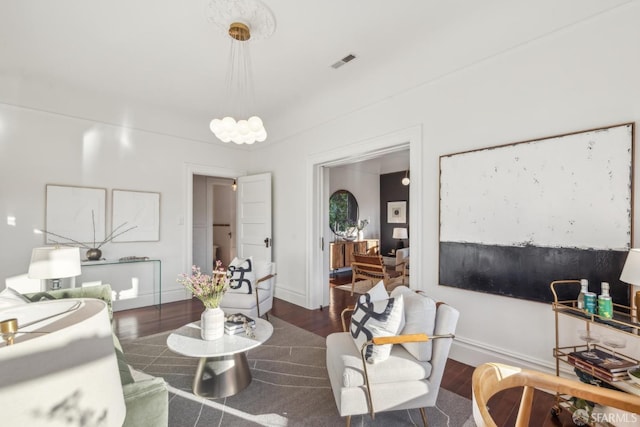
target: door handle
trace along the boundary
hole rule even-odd
[[[267,238],[264,239],[265,247],[268,248],[269,248],[271,240],[271,239],[267,237]]]

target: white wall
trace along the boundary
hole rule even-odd
[[[554,344],[554,323],[550,305],[438,286],[438,241],[439,155],[639,120],[640,116],[640,59],[636,53],[640,50],[640,4],[634,2],[622,7],[449,73],[419,87],[297,135],[289,140],[257,151],[261,167],[274,172],[274,247],[279,266],[277,295],[299,303],[306,298],[305,229],[311,226],[305,207],[309,205],[307,162],[314,155],[420,124],[423,133],[421,166],[423,177],[421,182],[411,182],[422,189],[423,203],[419,217],[412,217],[412,221],[422,221],[422,253],[411,255],[418,256],[424,272],[417,285],[435,297],[456,306],[462,312],[453,357],[471,364],[498,359],[497,354],[518,363],[550,368],[552,364],[551,350]],[[566,335],[573,337],[575,330],[568,330]]]
[[[104,257],[111,259],[132,255],[160,258],[162,262],[163,302],[184,297],[185,293],[176,282],[177,274],[185,272],[187,247],[185,224],[189,223],[185,217],[187,196],[185,192],[186,164],[195,164],[210,167],[238,168],[242,151],[229,149],[222,145],[202,143],[163,135],[117,127],[55,114],[0,104],[0,240],[2,247],[0,258],[0,280],[27,272],[32,247],[44,245],[44,236],[33,234],[33,228],[45,228],[45,184],[53,184],[107,188],[107,230],[111,230],[111,189],[125,189],[160,192],[160,241],[140,243],[108,243],[102,248]],[[7,225],[7,216],[15,216],[16,226]]]

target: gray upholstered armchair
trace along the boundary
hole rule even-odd
[[[337,407],[341,416],[347,417],[346,422],[349,427],[351,416],[370,413],[373,418],[376,412],[390,411],[419,408],[425,425],[427,425],[425,408],[435,406],[442,378],[460,313],[454,308],[445,304],[438,303],[423,294],[417,293],[406,287],[397,287],[391,294],[391,298],[403,297],[405,325],[398,335],[371,338],[360,348],[356,345],[350,332],[335,333],[327,336],[327,367]],[[365,346],[370,344],[375,345],[393,344],[388,359],[373,363],[366,362],[363,353]]]

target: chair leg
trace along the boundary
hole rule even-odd
[[[346,417],[346,427],[350,427],[351,420],[351,416],[350,415]]]
[[[428,427],[427,416],[426,417],[426,412],[425,408],[419,408],[420,412],[424,426],[424,427]]]
[[[265,317],[268,322],[269,320],[269,313],[267,313],[269,312],[265,313]]]

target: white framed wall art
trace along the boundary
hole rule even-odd
[[[129,242],[160,241],[160,193],[128,190],[116,190],[115,188],[112,192],[112,226],[114,237],[112,242]],[[129,230],[119,235],[117,233],[129,229]]]

